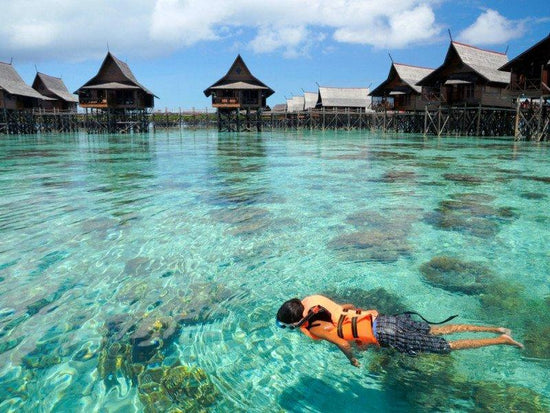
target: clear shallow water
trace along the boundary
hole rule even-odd
[[[550,146],[501,140],[378,135],[357,132],[219,135],[212,131],[175,131],[146,136],[57,135],[36,137],[0,137],[0,411],[144,411],[149,400],[159,410],[177,406],[196,412],[201,405],[213,411],[356,411],[360,409],[474,411],[492,406],[497,410],[547,408],[550,328],[549,310],[550,236]],[[454,353],[450,356],[389,357],[385,351],[361,353],[359,370],[352,367],[337,349],[276,328],[273,317],[283,300],[320,292],[387,312],[399,306],[421,312],[428,319],[442,319],[459,312],[459,322],[506,325],[529,346],[522,352],[510,347],[495,347]],[[168,367],[179,364],[198,370],[172,382]]]

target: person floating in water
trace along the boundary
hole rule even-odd
[[[415,355],[423,352],[447,354],[454,350],[468,349],[496,345],[510,345],[523,348],[522,344],[512,339],[510,330],[502,327],[479,326],[466,324],[452,324],[441,326],[432,325],[421,317],[425,321],[414,321],[411,316],[415,312],[407,312],[396,315],[383,315],[374,310],[365,310],[356,308],[351,304],[339,304],[321,295],[312,295],[302,299],[294,298],[285,302],[277,312],[276,323],[279,328],[298,329],[313,340],[326,340],[338,346],[353,366],[360,366],[353,353],[351,344],[355,343],[362,351],[370,345],[393,348],[400,352]],[[439,335],[463,332],[486,332],[499,334],[499,337],[448,341]],[[455,317],[453,316],[438,324],[446,322]]]

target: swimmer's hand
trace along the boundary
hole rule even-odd
[[[351,357],[350,362],[354,367],[359,367],[360,365],[360,364],[356,358],[352,358]]]

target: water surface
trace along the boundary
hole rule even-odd
[[[545,411],[550,392],[547,378],[550,354],[550,231],[550,151],[549,144],[475,138],[439,138],[410,135],[378,135],[365,132],[222,134],[212,131],[174,131],[145,135],[53,135],[24,137],[0,136],[0,411],[151,411],[168,409],[226,411],[355,411],[359,409],[473,411],[481,409]],[[317,293],[390,312],[410,308],[435,321],[459,313],[458,322],[507,325],[527,348],[522,352],[510,347],[493,347],[438,356],[405,357],[383,351],[360,353],[361,368],[355,370],[336,348],[275,328],[274,314],[285,299]]]

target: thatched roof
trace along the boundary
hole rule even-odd
[[[527,69],[532,63],[538,66],[546,65],[544,66],[550,65],[550,33],[549,35],[501,67],[500,70],[509,72],[513,69],[515,71]]]
[[[446,72],[450,64],[457,58],[461,62],[488,82],[493,83],[508,84],[510,81],[510,74],[499,70],[504,64],[508,62],[508,57],[503,53],[481,49],[476,47],[453,41],[450,45],[443,65],[435,70],[417,84],[429,86],[436,80],[444,80],[449,79],[450,75]]]
[[[60,99],[70,103],[78,103],[78,98],[69,92],[62,79],[41,73],[37,73],[34,80],[32,87],[36,89],[41,81],[44,87],[51,95],[55,96]]]
[[[304,106],[304,110],[308,110],[314,108],[315,108],[316,105],[318,101],[319,95],[318,97],[318,92],[304,92],[304,99],[305,101]]]
[[[389,93],[395,88],[397,84],[400,84],[399,90],[410,92],[417,94],[421,94],[421,87],[415,84],[433,72],[434,69],[397,63],[392,63],[387,79],[370,93],[371,96],[384,96]]]
[[[80,89],[89,89],[93,86],[99,87],[111,84],[116,84],[119,86],[113,87],[119,89],[133,89],[138,88],[144,91],[146,93],[159,98],[144,86],[138,82],[128,65],[117,58],[109,52],[108,52],[96,76],[95,76],[76,91],[77,94]]]
[[[265,98],[270,96],[275,92],[262,82],[252,75],[241,56],[238,55],[225,76],[220,79],[208,88],[204,90],[204,94],[208,97],[211,95],[213,90],[226,89],[236,89],[238,90],[243,89],[250,90],[259,89],[264,90]]]
[[[271,109],[272,112],[285,112],[286,110],[286,104],[278,103],[280,104],[275,104]]]
[[[266,86],[261,86],[241,81],[237,81],[239,82],[230,83],[211,87],[210,90],[232,89],[246,90],[249,89],[263,89],[267,90],[270,89]]]
[[[285,112],[286,110],[286,104],[275,104],[271,110],[273,112]]]
[[[42,95],[31,87],[26,84],[11,64],[0,62],[0,88],[13,95],[28,97],[43,100],[50,100]]]
[[[304,96],[295,96],[287,100],[287,111],[290,112],[299,112],[304,110],[304,106],[305,102]]]
[[[326,87],[319,87],[319,101],[322,107],[331,107],[354,108],[366,108],[370,105],[371,101],[368,88],[348,88]]]

